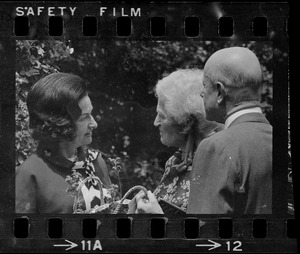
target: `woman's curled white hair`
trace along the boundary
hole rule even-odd
[[[203,87],[202,78],[203,80],[203,71],[199,69],[178,69],[162,79],[158,82],[155,88],[155,91],[162,108],[164,109],[168,117],[172,117],[179,125],[185,126],[190,120],[192,115],[194,117],[198,120],[198,125],[204,124],[205,120],[205,112],[203,100],[201,96],[201,91]]]

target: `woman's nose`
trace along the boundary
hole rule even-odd
[[[93,116],[91,116],[91,121],[89,125],[90,128],[92,128],[96,129],[98,126],[98,125]]]
[[[204,95],[204,88],[202,88],[200,94],[200,95],[203,99]]]
[[[159,123],[158,115],[157,115],[154,121],[154,125],[155,127],[159,126],[160,122]]]

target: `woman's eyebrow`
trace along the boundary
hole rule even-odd
[[[90,114],[91,114],[92,110],[93,112],[93,107],[89,108],[89,111],[81,114],[81,115]]]
[[[88,115],[92,114],[88,112],[84,113],[83,113],[79,116],[82,117],[83,117],[87,115]]]

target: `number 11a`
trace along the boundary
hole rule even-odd
[[[242,242],[240,241],[234,241],[232,245],[233,246],[231,246],[231,242],[229,241],[226,242],[227,246],[227,251],[231,251],[231,249],[232,247],[232,251],[242,251],[242,249],[240,247],[242,246]]]
[[[82,246],[82,250],[85,251],[85,250],[89,251],[93,250],[94,251],[98,249],[98,250],[102,250],[102,248],[101,244],[99,240],[96,240],[93,244],[92,241],[88,240],[86,240],[88,241],[84,240],[82,241],[81,242]]]

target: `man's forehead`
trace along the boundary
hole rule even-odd
[[[203,76],[203,83],[206,83],[210,78],[210,72],[208,71],[206,71]]]
[[[207,75],[208,71],[209,73],[210,71],[218,66],[218,64],[214,64],[212,60],[211,59],[207,59],[209,60],[205,63],[203,70],[203,76]]]

